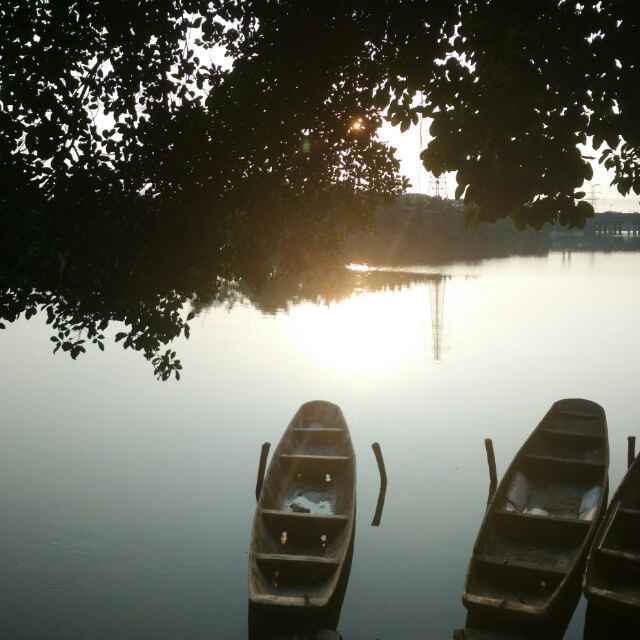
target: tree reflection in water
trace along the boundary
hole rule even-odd
[[[402,288],[417,282],[439,281],[441,275],[417,274],[379,270],[355,271],[337,265],[335,261],[320,260],[317,268],[298,271],[245,272],[243,276],[235,278],[206,275],[206,271],[193,267],[179,277],[170,277],[161,263],[156,274],[137,272],[116,262],[109,270],[98,271],[89,263],[85,269],[70,269],[61,258],[57,270],[48,270],[31,277],[16,273],[0,276],[0,329],[9,330],[9,325],[19,319],[43,315],[51,329],[52,350],[66,352],[74,360],[90,349],[104,351],[109,342],[119,343],[123,348],[136,350],[151,363],[157,379],[181,378],[182,365],[171,343],[177,338],[190,336],[190,321],[204,310],[213,306],[232,307],[238,303],[251,304],[265,314],[275,314],[303,301],[324,304],[341,301],[359,292],[371,292]]]

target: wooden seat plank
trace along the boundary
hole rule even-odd
[[[334,566],[338,566],[338,560],[332,557],[289,554],[263,553],[256,553],[255,557],[258,561],[265,562],[281,563],[282,564],[289,563],[299,565],[313,565]]]
[[[592,525],[591,521],[570,517],[549,515],[542,515],[523,513],[516,511],[508,511],[504,509],[496,509],[495,514],[502,517],[518,519],[528,519],[533,521],[544,522],[574,526],[587,529]]]
[[[618,592],[593,586],[589,587],[589,594],[609,601],[628,605],[635,608],[640,607],[640,597],[636,598],[625,594],[623,595]]]
[[[480,562],[494,566],[513,568],[534,573],[547,574],[551,574],[561,576],[565,576],[567,572],[556,567],[547,566],[519,560],[514,560],[500,556],[493,556],[489,554],[478,554],[474,557]]]
[[[594,434],[578,431],[574,431],[563,429],[545,428],[541,428],[540,432],[546,435],[552,435],[578,439],[601,440],[605,439],[603,434]]]
[[[291,511],[286,511],[271,509],[261,509],[261,514],[269,518],[278,519],[289,519],[321,523],[345,523],[348,519],[348,515],[337,514],[328,515],[313,513],[302,513]]]
[[[611,548],[612,547],[601,547],[597,550],[604,556],[613,559],[625,562],[630,562],[634,564],[640,564],[640,553]]]
[[[602,417],[600,414],[594,413],[584,412],[573,410],[564,409],[559,409],[553,412],[556,415],[560,415],[568,417],[573,417],[585,419],[598,419]]]
[[[334,463],[332,462],[346,463],[351,459],[350,456],[332,455],[304,454],[288,454],[282,453],[280,456],[281,461],[292,462],[298,461],[303,462],[321,462]]]
[[[535,606],[529,605],[513,600],[502,598],[498,598],[491,596],[478,595],[469,593],[464,593],[464,600],[469,603],[483,606],[487,606],[499,609],[516,611],[535,615],[540,613],[541,608]]]
[[[584,468],[594,468],[596,469],[605,467],[604,463],[570,458],[563,458],[555,456],[532,454],[525,454],[525,459],[554,464],[564,464],[568,466],[574,465]]]

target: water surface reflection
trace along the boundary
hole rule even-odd
[[[245,299],[231,308],[209,307],[192,321],[191,339],[174,342],[186,372],[179,384],[156,384],[141,357],[108,344],[104,353],[91,352],[76,361],[50,356],[50,329],[39,316],[15,322],[2,334],[3,446],[0,452],[0,536],[5,552],[0,555],[3,635],[12,638],[247,638],[247,553],[254,494],[256,459],[260,443],[282,432],[283,417],[312,396],[330,398],[341,406],[350,427],[358,468],[357,546],[338,627],[344,638],[447,638],[466,621],[460,597],[472,547],[486,504],[487,476],[483,439],[492,436],[500,475],[544,410],[559,397],[590,397],[605,407],[611,436],[610,485],[617,486],[626,467],[626,435],[639,433],[633,399],[640,374],[640,344],[637,339],[640,254],[573,254],[570,264],[555,252],[547,257],[494,260],[477,265],[451,264],[439,271],[430,264],[410,270],[427,274],[446,273],[443,353],[439,365],[433,361],[430,281],[413,281],[395,288],[352,291],[340,300],[316,302],[305,298],[265,314]],[[378,469],[369,448],[373,439],[381,441],[394,490],[385,507],[383,527],[368,527],[378,498]],[[582,638],[585,608],[581,601],[566,633],[568,640]]]

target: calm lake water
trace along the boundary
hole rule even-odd
[[[448,277],[377,292],[357,291],[343,301],[330,304],[294,303],[285,311],[266,316],[248,304],[208,310],[193,322],[191,340],[174,343],[185,369],[182,382],[158,383],[144,358],[110,343],[105,353],[90,353],[74,362],[62,354],[51,356],[50,330],[40,316],[16,323],[0,334],[2,407],[0,462],[0,638],[185,639],[247,637],[247,562],[257,462],[262,441],[276,443],[301,402],[324,398],[340,404],[350,427],[358,465],[358,509],[354,561],[338,628],[346,639],[450,638],[452,629],[465,625],[461,595],[469,556],[486,504],[488,481],[483,438],[494,438],[499,475],[554,400],[565,397],[588,397],[605,406],[610,430],[612,488],[618,485],[626,465],[626,435],[640,433],[640,416],[635,405],[640,375],[639,253],[549,255],[412,269]],[[370,527],[380,480],[370,444],[381,442],[390,480],[381,527]],[[573,617],[567,638],[582,638],[583,601]]]

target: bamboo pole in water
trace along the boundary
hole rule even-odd
[[[497,488],[497,474],[495,457],[493,445],[491,438],[485,438],[485,447],[486,451],[490,477],[490,486],[489,490],[488,503],[490,502]]]
[[[378,442],[373,442],[372,447],[378,466],[380,477],[380,489],[375,514],[371,526],[379,526],[381,521],[387,487],[387,477],[386,470],[381,448]]]
[[[256,495],[256,500],[258,501],[260,496],[264,479],[265,472],[268,455],[270,448],[270,442],[264,442],[261,449],[261,450],[255,493]]]

